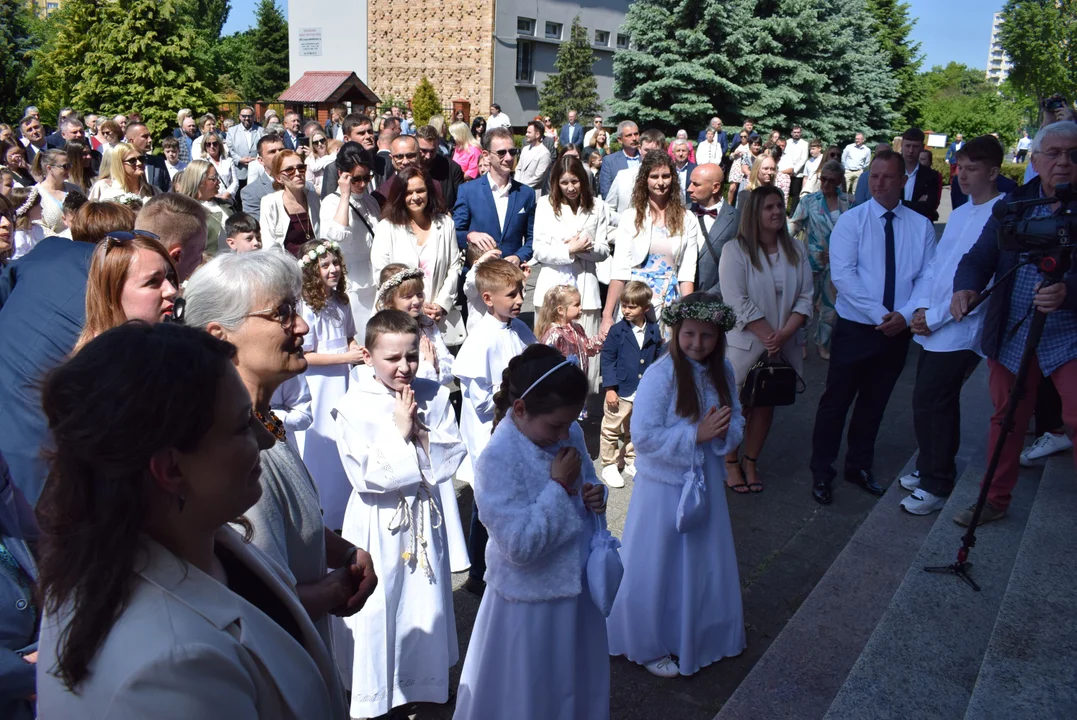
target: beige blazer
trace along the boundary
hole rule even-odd
[[[57,641],[66,624],[66,613],[43,616],[37,668],[38,708],[40,718],[78,718],[82,720],[191,720],[235,720],[242,717],[267,720],[346,719],[343,690],[335,667],[319,635],[280,567],[254,546],[245,544],[236,532],[226,526],[217,531],[216,542],[232,551],[284,604],[301,629],[302,644],[261,611],[197,568],[184,564],[164,547],[148,539],[128,604],[111,629],[92,662],[88,678],[73,695],[48,670],[55,667]]]
[[[290,221],[290,217],[284,206],[283,195],[285,190],[278,190],[262,198],[260,204],[260,223],[263,248],[268,248],[276,246],[283,246],[284,240]],[[320,232],[320,197],[308,183],[306,190],[308,212],[313,228],[313,239],[322,239]]]
[[[762,340],[744,326],[758,319],[764,319],[776,330],[783,326],[794,311],[810,318],[812,313],[813,280],[806,252],[802,252],[791,262],[780,252],[773,268],[764,260],[760,271],[752,265],[739,241],[734,240],[724,245],[719,263],[719,282],[724,302],[733,308],[737,317],[736,327],[727,333],[727,358],[733,366],[738,387],[742,386],[748,371],[765,352]],[[803,373],[800,333],[795,333],[781,349],[782,356],[799,374]],[[783,290],[780,297],[775,289],[774,272],[781,275],[783,283]]]

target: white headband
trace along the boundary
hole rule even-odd
[[[572,355],[546,372],[534,382],[521,394],[520,399],[522,399],[538,385],[555,372],[566,365],[578,365],[578,356]]]

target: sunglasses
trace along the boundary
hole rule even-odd
[[[351,184],[364,184],[369,183],[372,177],[372,173],[367,173],[365,174],[353,174],[351,178]]]
[[[251,120],[253,119],[253,115],[247,114],[246,115],[242,114],[240,116],[241,121],[242,120]]]
[[[212,176],[206,175],[204,179],[211,182],[218,183],[220,179],[219,180],[219,176],[215,175]]]
[[[160,237],[156,234],[148,231],[140,230],[135,231],[114,231],[106,234],[104,240],[106,254],[112,249],[126,244],[131,242],[137,237],[141,237],[160,242]]]
[[[297,175],[305,175],[307,168],[303,165],[296,165],[290,167],[281,169],[280,173],[288,177],[293,177]]]
[[[504,158],[506,154],[512,157],[516,157],[520,151],[516,148],[509,148],[495,151],[493,152],[500,158]]]
[[[206,142],[205,144],[204,142],[204,147],[208,148],[213,147],[219,147],[221,146],[219,142]]]
[[[396,160],[401,160],[405,159],[410,160],[414,160],[418,157],[419,153],[415,152],[411,152],[407,153],[400,153],[392,155],[392,158]]]
[[[269,320],[274,320],[278,322],[284,330],[289,331],[293,328],[294,322],[297,314],[296,300],[292,299],[284,300],[276,307],[248,313],[245,317],[257,317]]]
[[[312,146],[313,145],[324,145],[328,142],[327,141],[324,137],[320,139],[316,139],[311,141]]]
[[[144,164],[141,158],[129,158],[122,161],[126,165],[133,167],[143,166]]]
[[[72,164],[68,163],[62,163],[64,164],[51,165],[50,167],[56,168],[60,168],[66,170],[70,170]]]

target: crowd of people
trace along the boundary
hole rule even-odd
[[[623,655],[661,678],[686,676],[746,648],[739,575],[726,497],[764,492],[765,443],[778,406],[794,403],[811,343],[829,366],[811,440],[812,497],[831,504],[842,435],[851,409],[843,478],[874,496],[886,490],[874,471],[875,436],[914,339],[921,346],[913,402],[918,471],[899,480],[910,514],[940,511],[956,481],[960,387],[984,356],[989,366],[994,440],[1034,309],[1048,314],[1046,329],[981,522],[1004,518],[1019,465],[1068,446],[1077,421],[1077,270],[1056,285],[1041,286],[1035,269],[997,243],[1002,147],[991,135],[973,138],[954,151],[955,175],[967,197],[935,238],[942,179],[922,158],[925,135],[915,127],[872,152],[861,132],[843,149],[805,138],[800,127],[759,135],[750,120],[730,135],[717,117],[693,138],[682,129],[673,140],[626,119],[611,134],[598,116],[586,131],[574,110],[559,130],[543,116],[527,124],[519,147],[508,118],[494,104],[488,118],[436,117],[423,126],[397,107],[379,118],[335,108],[325,125],[290,112],[261,119],[244,107],[236,123],[183,110],[155,156],[151,134],[137,115],[102,118],[66,110],[52,135],[32,107],[14,129],[0,125],[0,514],[0,706],[8,716],[78,717],[376,718],[417,703],[455,703],[455,718],[608,718],[611,656]],[[1053,197],[1059,184],[1077,181],[1077,125],[1069,118],[1044,125],[1028,147],[1036,174],[1010,198]],[[450,576],[466,571],[464,590],[482,599],[456,689],[448,673],[460,660]],[[621,544],[606,530],[605,503],[630,480],[632,492]],[[597,470],[580,427],[588,419],[601,427]],[[472,515],[461,518],[454,478],[473,487]],[[1035,412],[1044,435],[1025,451],[1021,433]],[[979,293],[1018,268],[980,309]],[[1034,217],[1064,211],[1057,202],[1029,209]],[[536,320],[520,319],[529,286]]]

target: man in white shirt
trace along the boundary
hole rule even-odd
[[[501,112],[500,104],[492,103],[490,107],[490,114],[487,120],[487,130],[500,127],[511,128],[511,122],[506,114]]]
[[[542,122],[533,121],[527,124],[525,132],[525,141],[515,173],[515,180],[536,190],[536,194],[540,195],[552,160],[550,152],[543,143],[544,130]]]
[[[1023,137],[1018,142],[1014,159],[1015,164],[1025,162],[1029,148],[1031,147],[1032,141],[1030,137],[1028,131],[1023,131]]]
[[[593,139],[596,132],[603,129],[602,124],[604,119],[600,116],[595,116],[593,119],[593,127],[585,133],[583,143],[585,148],[593,144]]]
[[[928,515],[942,508],[953,489],[956,478],[955,456],[960,444],[960,395],[963,384],[983,357],[980,345],[983,316],[980,307],[959,323],[953,322],[950,310],[957,265],[979,238],[996,202],[1001,198],[996,183],[1003,157],[1002,146],[992,136],[982,136],[964,144],[955,155],[962,188],[967,189],[971,201],[955,209],[950,216],[936,253],[918,290],[921,294],[911,324],[915,342],[922,346],[913,396],[913,424],[920,449],[915,472],[900,479],[901,486],[914,492],[900,503],[906,511],[918,515]]]
[[[854,195],[857,183],[860,177],[870,164],[871,153],[865,144],[865,137],[863,133],[857,133],[853,144],[847,145],[842,154],[841,160],[845,173],[847,187],[846,192]]]
[[[796,210],[805,175],[805,165],[809,156],[809,142],[802,139],[802,128],[798,125],[794,125],[791,131],[791,137],[787,142],[777,171],[791,176],[789,193],[790,203],[790,213]]]
[[[884,489],[875,482],[872,470],[875,440],[888,399],[904,367],[911,336],[908,327],[922,293],[918,287],[934,255],[936,239],[932,222],[901,204],[905,170],[901,156],[891,151],[878,153],[871,165],[872,200],[841,215],[829,240],[832,280],[838,292],[835,304],[837,319],[833,332],[830,365],[824,393],[820,399],[813,432],[811,467],[814,499],[823,505],[832,502],[831,484],[836,474],[834,469],[849,408],[856,403],[850,420],[844,478],[874,495],[883,495]]]

